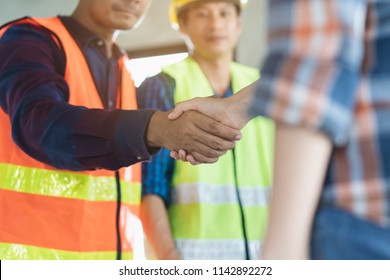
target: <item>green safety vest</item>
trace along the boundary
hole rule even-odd
[[[253,120],[242,130],[243,136],[242,140],[237,143],[235,149],[235,161],[232,150],[222,156],[217,163],[194,166],[188,163],[177,161],[175,167],[169,212],[172,234],[178,249],[184,259],[245,259],[245,245],[242,226],[242,222],[236,189],[236,178],[244,213],[249,250],[251,259],[258,259],[261,243],[266,230],[268,211],[268,196],[272,173],[273,157],[274,125],[272,121],[259,117]],[[212,95],[213,91],[207,79],[199,66],[191,57],[180,62],[163,68],[163,71],[176,80],[174,99],[176,103],[196,97],[204,97]],[[232,88],[234,93],[260,78],[257,70],[233,62],[230,67]]]

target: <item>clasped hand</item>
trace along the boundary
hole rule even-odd
[[[155,112],[150,121],[147,135],[148,145],[151,147],[164,147],[172,151],[180,151],[181,154],[186,153],[193,164],[204,163],[214,163],[229,150],[233,148],[237,140],[241,139],[241,132],[237,129],[230,127],[199,112],[193,111],[182,112],[179,117],[171,120],[168,119],[169,112]]]
[[[189,113],[203,113],[202,117],[204,118],[208,116],[207,120],[213,122],[213,126],[218,126],[218,134],[213,136],[213,142],[203,142],[203,145],[208,146],[210,153],[212,149],[219,148],[216,150],[212,151],[212,154],[203,154],[203,151],[196,149],[192,151],[187,149],[171,149],[170,155],[177,160],[188,161],[194,165],[201,163],[208,163],[217,161],[216,155],[220,156],[226,152],[225,148],[230,149],[234,147],[234,142],[230,141],[240,140],[241,136],[238,132],[243,128],[248,121],[240,111],[239,105],[238,107],[232,99],[222,99],[214,97],[209,97],[205,98],[195,98],[191,100],[183,102],[177,104],[173,111],[167,117],[173,122],[185,116]],[[202,127],[203,132],[206,133],[216,134],[217,130],[209,130],[210,127],[204,124],[199,123]],[[235,135],[234,133],[237,133],[233,139],[230,137]],[[219,150],[219,154],[215,152]]]

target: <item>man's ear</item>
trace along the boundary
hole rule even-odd
[[[179,18],[178,21],[179,26],[179,30],[178,30],[182,35],[187,36],[188,36],[187,33],[187,27],[186,22],[183,18]]]

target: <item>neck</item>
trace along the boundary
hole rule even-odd
[[[112,57],[112,50],[115,32],[115,30],[109,29],[107,29],[102,26],[98,24],[90,17],[86,16],[86,14],[79,5],[71,16],[72,18],[76,20],[85,27],[92,32],[97,36],[104,41],[107,50],[106,51],[108,57]]]
[[[219,57],[209,57],[201,55],[195,51],[192,56],[194,60],[198,63],[208,80],[212,88],[217,95],[222,96],[226,91],[230,85],[230,64],[232,61],[232,55],[228,55]]]

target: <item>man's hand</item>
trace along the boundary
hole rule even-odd
[[[192,110],[197,111],[233,128],[240,130],[249,122],[249,120],[256,116],[250,116],[247,111],[248,105],[252,98],[253,93],[258,84],[258,81],[243,89],[231,97],[223,99],[213,96],[205,98],[196,98],[186,101],[178,103],[173,110],[168,116],[169,119],[174,120],[181,116],[185,112]],[[170,156],[177,160],[188,161],[194,165],[199,164],[199,163],[192,154],[187,151],[181,150],[172,150]]]
[[[245,117],[243,110],[240,110],[230,98],[223,99],[215,96],[212,96],[204,98],[198,97],[190,100],[178,103],[176,105],[172,112],[167,117],[172,120],[176,119],[185,112],[192,110],[197,111],[214,119],[226,125],[239,130],[243,128],[248,121]]]
[[[178,103],[168,117],[172,120],[176,119],[186,112],[193,110],[200,112],[219,122],[239,130],[245,125],[245,121],[241,120],[240,116],[236,116],[227,99],[222,99],[217,97],[211,96],[213,97],[201,98],[196,98],[186,101]],[[189,161],[192,165],[196,165],[202,162],[196,159],[200,158],[196,153],[194,154],[188,151],[183,150],[171,150],[170,156],[177,160],[185,161]]]
[[[214,163],[228,150],[233,148],[236,141],[241,138],[241,134],[239,130],[227,126],[213,119],[195,111],[184,112],[179,118],[170,121],[167,117],[169,112],[155,112],[152,116],[148,128],[146,137],[147,143],[150,147],[164,147],[174,151],[182,150],[191,155],[197,163]]]

